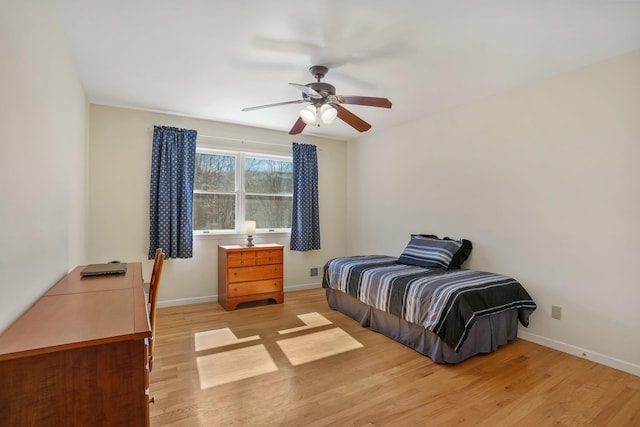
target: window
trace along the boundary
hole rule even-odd
[[[198,148],[196,154],[196,162],[194,183],[193,226],[194,231],[244,231],[244,219],[256,221],[258,229],[269,230],[289,230],[291,226],[293,182],[293,167],[291,157],[216,150]]]
[[[195,160],[196,164],[194,182],[193,215],[193,230],[234,230],[236,218],[236,169],[237,157],[233,155],[214,154],[202,153],[197,150]]]

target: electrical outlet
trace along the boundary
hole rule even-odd
[[[561,320],[562,312],[562,308],[558,306],[552,306],[551,317],[554,319]]]
[[[318,276],[318,268],[310,268],[310,277],[314,277]]]

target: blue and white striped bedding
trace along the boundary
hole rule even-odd
[[[511,309],[518,309],[518,319],[524,326],[528,325],[529,316],[536,308],[536,304],[519,282],[512,278],[498,274],[464,269],[427,268],[398,263],[396,258],[380,255],[371,255],[331,259],[324,267],[323,286],[344,292],[364,303],[383,311],[393,314],[409,322],[420,325],[436,334],[457,352],[465,341],[468,331],[478,317],[492,314]]]

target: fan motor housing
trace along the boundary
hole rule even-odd
[[[306,86],[316,91],[317,92],[325,98],[331,95],[335,95],[335,87],[332,85],[327,83],[321,82],[314,82],[306,84]]]

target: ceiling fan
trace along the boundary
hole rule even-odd
[[[307,102],[311,104],[301,111],[297,120],[289,132],[292,135],[300,134],[307,125],[313,125],[320,126],[320,123],[328,124],[339,118],[360,132],[369,130],[371,125],[353,113],[342,106],[342,104],[360,105],[387,108],[392,108],[392,103],[386,98],[336,95],[335,86],[320,81],[328,71],[327,66],[315,65],[308,69],[316,81],[305,85],[293,83],[288,83],[302,91],[302,99],[245,108],[241,111],[247,111],[284,105]]]

